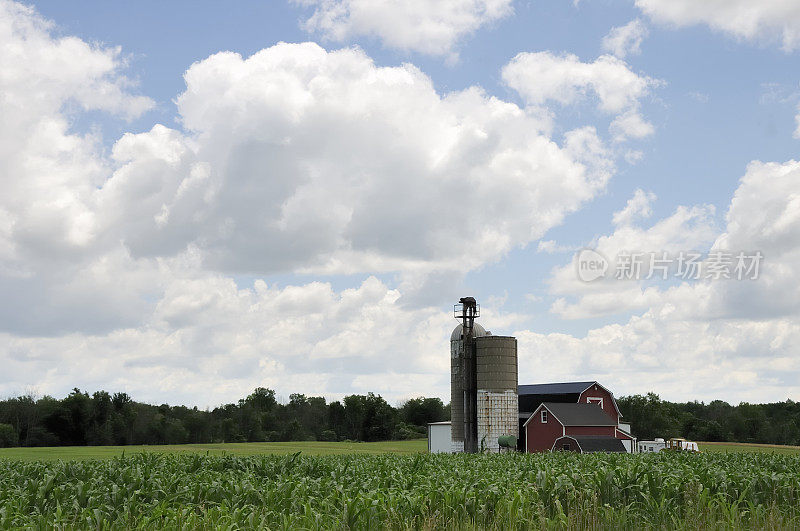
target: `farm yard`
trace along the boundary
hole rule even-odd
[[[800,456],[773,452],[620,454],[585,454],[566,453],[479,455],[379,454],[305,455],[305,451],[287,455],[210,455],[185,453],[131,453],[108,459],[38,461],[0,458],[0,528],[154,528],[173,527],[234,529],[263,527],[289,529],[345,528],[450,529],[599,528],[763,528],[792,529],[800,527]]]

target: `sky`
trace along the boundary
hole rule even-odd
[[[494,333],[518,337],[519,383],[598,380],[619,396],[655,391],[664,399],[741,402],[800,401],[800,163],[795,161],[800,135],[800,5],[794,0],[553,0],[336,0],[75,2],[0,2],[0,396],[64,395],[72,389],[123,391],[140,401],[212,407],[237,400],[259,387],[332,399],[373,391],[395,404],[414,396],[449,397],[449,340],[457,298],[473,295],[481,305],[481,324]]]

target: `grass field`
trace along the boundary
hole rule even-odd
[[[70,447],[19,448],[0,448],[0,459],[5,458],[38,461],[45,461],[61,459],[70,460],[103,459],[141,453],[183,453],[217,455],[237,455],[292,454],[298,452],[309,455],[364,454],[409,454],[427,452],[427,440],[391,441],[365,443],[357,442],[324,442],[314,441],[292,442],[235,443],[138,446],[92,446]]]
[[[0,448],[0,458],[42,461],[62,459],[69,460],[104,459],[125,455],[144,453],[186,453],[216,455],[243,455],[292,454],[299,451],[306,455],[377,454],[410,454],[427,452],[427,441],[423,439],[406,441],[392,441],[365,443],[351,442],[320,442],[316,441],[212,444],[160,445],[150,446],[117,446],[18,448]],[[790,454],[800,454],[800,447],[757,444],[702,442],[698,444],[703,452],[722,452],[749,453],[758,452]]]
[[[787,446],[764,444],[738,443],[712,442],[700,442],[699,446],[702,452],[736,452],[773,453],[796,454],[800,454],[800,446]]]

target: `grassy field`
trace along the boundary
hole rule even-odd
[[[391,441],[367,443],[349,442],[322,442],[316,441],[292,442],[236,443],[138,446],[51,447],[41,448],[10,448],[0,449],[0,458],[43,461],[62,459],[74,460],[103,459],[140,453],[187,453],[217,455],[243,455],[292,454],[298,452],[309,455],[366,454],[409,454],[427,452],[427,441],[423,439],[406,441]],[[703,452],[743,452],[800,454],[800,447],[759,444],[733,443],[701,442],[699,446]]]
[[[391,441],[367,443],[349,442],[281,442],[171,445],[139,446],[52,447],[40,448],[0,448],[0,458],[40,461],[63,459],[70,460],[103,459],[141,453],[186,453],[216,455],[246,455],[291,454],[299,451],[307,455],[376,454],[410,454],[427,452],[427,441],[423,439],[406,441]],[[703,452],[767,453],[800,454],[800,447],[759,444],[700,442],[699,446]]]
[[[317,441],[209,444],[162,445],[146,446],[97,446],[26,448],[0,448],[0,459],[5,458],[34,461],[104,459],[141,453],[159,453],[178,454],[183,453],[215,455],[237,455],[292,454],[299,451],[308,455],[363,454],[409,454],[427,452],[427,439],[363,443],[357,442],[321,442]]]
[[[699,446],[702,452],[734,452],[739,453],[743,452],[762,453],[773,453],[796,454],[800,454],[800,446],[786,446],[766,444],[736,443],[716,442],[700,442]]]

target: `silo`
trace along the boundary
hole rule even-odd
[[[517,341],[515,337],[484,335],[475,339],[477,371],[477,424],[479,449],[497,452],[499,448],[498,437],[505,435],[519,436],[518,407],[517,387],[518,383],[517,360]],[[454,434],[456,425],[454,421],[453,426]]]
[[[454,330],[451,335],[451,430],[452,452],[464,452],[464,402],[462,364],[463,342],[463,325],[459,324]],[[475,323],[473,327],[473,336],[476,338],[486,336],[487,332],[480,324]]]

